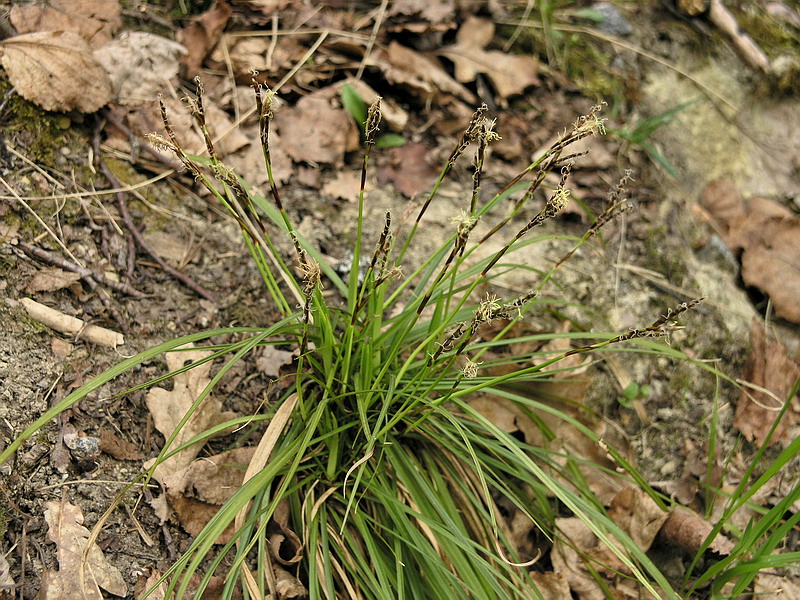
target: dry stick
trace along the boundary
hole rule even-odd
[[[65,252],[76,264],[80,265],[80,261],[77,259],[56,234],[34,210],[16,192],[6,181],[4,178],[0,177],[0,181],[9,191],[16,200],[20,204],[31,214]]]
[[[388,4],[388,0],[383,0],[378,10],[379,12],[375,21],[364,55],[360,64],[355,79],[360,80],[363,74],[365,67],[373,48],[378,34],[383,21]]]
[[[79,274],[83,280],[90,280],[86,282],[92,287],[98,283],[109,287],[134,298],[141,299],[149,296],[139,291],[127,284],[110,280],[101,274],[95,273],[88,269],[79,266],[61,257],[51,253],[37,246],[19,240],[17,245],[27,254],[32,257],[66,270]]]
[[[117,191],[116,196],[121,215],[127,227],[138,244],[147,254],[151,256],[160,267],[170,275],[194,291],[200,296],[213,302],[216,301],[214,295],[185,274],[169,265],[156,253],[147,245],[141,233],[137,228],[132,219],[127,207],[127,199],[126,194]],[[116,187],[120,187],[120,182],[116,176],[110,171],[105,163],[101,159],[100,166],[102,171],[111,184]]]
[[[57,331],[75,336],[78,339],[84,339],[93,343],[113,348],[124,343],[124,336],[120,333],[105,328],[90,324],[80,319],[65,314],[27,298],[22,298],[20,302],[26,310],[30,317]]]

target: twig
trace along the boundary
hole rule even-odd
[[[388,4],[388,0],[382,0],[370,37],[355,78],[360,81],[367,62],[371,53],[382,23]]]
[[[20,204],[29,212],[30,212],[39,223],[64,251],[76,264],[80,265],[80,261],[76,258],[63,242],[44,221],[27,203],[23,198],[19,196],[13,188],[8,184],[4,178],[0,177],[0,181],[9,191],[16,200]]]
[[[121,216],[136,242],[164,271],[204,298],[214,302],[216,301],[212,293],[185,274],[169,265],[155,252],[148,246],[139,230],[134,223],[128,210],[127,203],[127,198],[125,194],[117,191],[116,196]],[[101,170],[112,186],[116,187],[120,187],[120,182],[116,176],[110,171],[104,161],[100,160],[100,164]]]
[[[93,343],[114,348],[124,344],[124,336],[120,333],[101,327],[89,324],[82,320],[65,314],[27,298],[22,298],[20,302],[26,310],[30,317],[61,333],[66,333]]]
[[[88,280],[87,283],[92,287],[98,283],[135,298],[140,299],[146,298],[147,295],[122,282],[118,282],[108,279],[104,275],[95,273],[88,269],[75,264],[68,260],[47,251],[37,246],[19,240],[17,245],[27,254],[32,257],[66,270],[79,274],[83,280]]]

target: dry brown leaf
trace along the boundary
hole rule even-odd
[[[126,31],[117,38],[94,52],[95,57],[110,75],[117,101],[122,104],[133,105],[154,100],[158,94],[168,88],[170,80],[177,76],[179,69],[179,57],[186,54],[186,48],[180,44],[168,39],[151,33]]]
[[[494,23],[488,19],[471,16],[463,24],[457,34],[455,44],[442,49],[437,53],[452,61],[455,66],[455,78],[462,83],[473,82],[479,73],[484,74],[490,79],[501,99],[523,92],[527,87],[539,84],[538,71],[538,62],[532,56],[514,55],[497,50],[484,50],[494,37]]]
[[[539,572],[531,572],[531,577],[535,584],[537,589],[543,600],[563,600],[571,597],[570,592],[570,587],[566,579],[563,575],[550,571],[541,573]]]
[[[800,578],[791,575],[781,576],[771,573],[759,573],[754,580],[754,584],[753,597],[759,600],[797,600],[800,596]]]
[[[233,126],[233,122],[227,113],[219,108],[207,98],[205,100],[206,123],[213,141],[219,136],[224,136],[213,144],[218,154],[224,158],[253,142],[238,128]],[[205,144],[185,103],[180,100],[172,98],[163,99],[170,120],[178,140],[187,152],[196,154],[205,153]],[[128,117],[135,123],[133,127],[138,131],[147,131],[145,124],[150,123],[161,123],[160,109],[157,102],[149,102],[142,108],[144,114],[138,115],[134,112]],[[162,126],[158,126],[159,132],[162,131]]]
[[[409,117],[408,113],[392,98],[382,98],[381,105],[381,127],[387,126],[391,131],[398,132],[404,132],[408,123]],[[362,80],[358,80],[353,78],[350,78],[338,84],[334,84],[341,94],[341,87],[346,84],[350,86],[357,92],[359,96],[368,106],[373,104],[380,95]]]
[[[279,132],[285,152],[296,162],[306,162],[312,164],[324,163],[340,166],[344,163],[345,153],[359,148],[359,133],[349,113],[342,108],[340,100],[334,91],[325,89],[302,97],[294,107],[282,109],[275,115],[275,125]]]
[[[593,441],[568,422],[545,410],[532,410],[533,419],[518,406],[509,400],[484,394],[470,402],[471,407],[507,433],[521,433],[526,443],[538,447],[544,447],[553,452],[558,453],[565,458],[552,457],[557,462],[565,465],[567,456],[578,457],[587,461],[580,468],[590,488],[604,503],[610,501],[620,490],[622,485],[619,479],[608,474],[605,469],[613,470],[617,465],[611,461],[603,447]],[[587,381],[573,380],[527,384],[519,392],[564,412],[568,416],[581,420],[584,415],[575,407],[580,405],[588,385]],[[603,421],[585,424],[599,436],[606,434],[606,428]],[[558,479],[565,485],[573,485],[557,472],[551,472],[552,476]],[[624,441],[613,440],[615,447],[624,448]],[[542,431],[542,427],[548,432],[546,437]],[[590,466],[590,462],[596,463],[597,467]]]
[[[183,484],[179,490],[173,488],[172,493],[181,492],[209,504],[221,505],[231,498],[241,485],[245,471],[244,467],[248,465],[255,451],[255,447],[233,449],[219,454],[194,460],[184,471]]]
[[[10,566],[4,554],[0,553],[0,597],[7,593],[10,594],[12,590],[16,587],[16,585],[10,574]]]
[[[423,19],[431,23],[437,23],[452,22],[455,15],[455,4],[454,0],[394,0],[390,5],[388,12],[389,16],[405,15],[409,16],[413,16],[417,15]]]
[[[453,95],[471,105],[477,104],[477,98],[470,91],[448,75],[441,65],[436,59],[406,47],[392,40],[387,48],[375,52],[369,57],[368,64],[379,68],[388,82],[402,87],[406,91],[419,97],[421,101],[426,102],[434,100],[443,93]]]
[[[189,410],[196,399],[210,381],[209,374],[212,362],[207,362],[199,366],[177,375],[172,379],[173,389],[154,388],[149,391],[145,399],[157,429],[167,438],[172,434],[183,417]],[[170,448],[174,448],[211,427],[234,417],[234,413],[222,413],[221,402],[208,395],[177,435]],[[182,490],[182,472],[194,460],[201,450],[201,445],[195,444],[163,462],[156,467],[154,477],[168,489]],[[194,350],[169,353],[166,358],[168,370],[173,371],[183,366],[185,362],[194,362],[207,357],[212,353],[202,350]],[[150,467],[155,459],[145,462],[146,469]]]
[[[79,35],[90,44],[91,48],[98,48],[109,42],[122,24],[120,3],[116,0],[104,0],[100,3],[96,0],[48,0],[48,2],[35,2],[25,5],[13,5],[8,16],[19,34],[48,31],[68,31]]]
[[[630,487],[621,490],[612,500],[609,515],[631,538],[642,551],[648,551],[652,543],[668,516],[645,492],[638,488]]]
[[[119,460],[140,460],[143,458],[142,453],[138,446],[116,435],[113,430],[106,428],[101,428],[99,432],[100,448],[101,451]]]
[[[216,0],[213,6],[207,11],[194,20],[186,27],[177,32],[177,40],[187,48],[188,52],[182,61],[186,68],[185,76],[191,78],[197,75],[204,60],[218,42],[225,27],[233,11],[230,5],[223,0]]]
[[[260,354],[256,360],[256,367],[260,372],[269,377],[276,377],[280,376],[281,368],[292,363],[293,359],[293,352],[278,349],[273,345],[267,345],[261,350]]]
[[[34,293],[44,291],[53,291],[65,288],[80,280],[81,276],[77,273],[69,272],[56,268],[43,268],[36,273],[26,287],[26,293]]]
[[[300,581],[288,572],[280,567],[274,565],[273,569],[275,574],[276,584],[277,599],[282,599],[305,598],[308,594],[307,590]],[[267,599],[274,598],[270,594]]]
[[[44,515],[49,527],[48,538],[57,545],[58,571],[49,570],[45,572],[37,600],[62,600],[68,598],[82,598],[86,600],[102,600],[101,588],[116,596],[124,597],[127,593],[127,587],[118,569],[107,562],[100,548],[95,543],[90,547],[84,562],[84,554],[90,531],[83,526],[83,515],[80,507],[67,503],[52,501],[47,503]],[[83,585],[80,578],[82,567],[84,571]]]
[[[757,287],[770,297],[777,316],[800,324],[800,304],[797,300],[800,295],[800,218],[781,204],[767,198],[755,198],[745,203],[735,186],[727,180],[711,182],[704,191],[701,203],[717,223],[726,242],[734,251],[741,250],[742,277],[746,285]]]
[[[253,141],[244,148],[239,150],[232,154],[228,155],[225,161],[227,165],[235,170],[236,174],[253,186],[263,189],[269,182],[264,160],[263,150],[259,140],[257,126],[251,129],[240,129],[241,133],[248,139]],[[270,149],[270,155],[273,177],[278,187],[290,180],[294,172],[292,161],[284,150],[284,143],[276,131],[270,131],[269,141]]]
[[[740,430],[747,440],[760,445],[765,439],[795,382],[800,375],[800,364],[790,358],[786,348],[780,344],[768,339],[760,323],[755,319],[751,323],[750,338],[750,351],[744,371],[744,381],[772,392],[766,393],[752,388],[744,387],[740,396],[734,420],[734,426]],[[787,443],[792,436],[788,434],[791,427],[800,421],[800,400],[795,396],[773,435],[771,443]]]
[[[303,556],[302,550],[303,544],[299,537],[289,526],[290,510],[288,500],[283,500],[277,507],[268,528],[270,551],[273,558],[281,564],[288,566],[299,562]]]
[[[211,60],[220,64],[225,64],[230,61],[231,68],[237,81],[248,85],[252,77],[251,70],[255,68],[260,74],[260,79],[267,83],[277,81],[301,59],[307,50],[300,42],[299,36],[283,36],[279,44],[272,48],[272,38],[263,36],[251,37],[238,37],[232,38],[227,36],[215,48],[211,54]],[[303,77],[314,69],[312,63],[301,67],[297,74]],[[227,58],[223,48],[224,43],[229,43]]]
[[[744,201],[736,185],[728,179],[711,181],[702,192],[701,204],[726,232],[732,221],[745,215],[746,211]]]
[[[21,96],[47,110],[65,112],[75,110],[85,113],[95,112],[112,99],[112,85],[108,74],[92,54],[90,47],[79,35],[71,32],[37,32],[18,36],[5,40],[0,44],[1,62],[10,80]]]
[[[358,197],[360,187],[361,175],[361,171],[353,171],[339,170],[334,178],[325,183],[322,188],[322,191],[329,196],[351,202],[355,202]],[[365,191],[369,191],[373,187],[368,180],[365,184]]]
[[[378,185],[382,186],[388,183],[394,183],[395,188],[407,197],[412,197],[430,190],[440,172],[429,163],[430,148],[420,143],[410,142],[402,146],[390,149],[386,157],[376,173]]]
[[[683,549],[689,556],[697,553],[706,537],[712,532],[713,526],[697,514],[678,506],[670,513],[659,534],[661,541],[671,547]],[[735,545],[722,534],[718,534],[711,544],[709,549],[721,555],[727,555]]]
[[[748,214],[731,225],[731,238],[733,248],[742,248],[742,274],[745,284],[759,288],[770,297],[777,316],[800,324],[800,239],[800,219],[786,208],[771,200],[762,198],[755,198],[749,202]]]
[[[554,572],[567,582],[570,589],[582,600],[604,600],[606,597],[601,588],[583,564],[583,560],[577,551],[586,552],[598,546],[598,540],[586,524],[576,517],[570,518],[556,518],[556,526],[561,534],[555,540],[550,556]]]

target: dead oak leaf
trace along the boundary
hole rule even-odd
[[[789,357],[787,349],[779,343],[767,339],[766,333],[757,320],[752,321],[750,333],[750,352],[744,370],[744,379],[755,387],[744,387],[735,411],[734,426],[740,430],[747,440],[759,444],[763,443],[796,380],[800,375],[800,365]],[[771,443],[788,442],[790,428],[800,420],[800,400],[795,397],[790,400],[791,404],[775,431]]]
[[[275,125],[279,132],[285,152],[296,162],[306,162],[312,164],[324,163],[339,166],[343,164],[346,152],[359,149],[359,133],[351,116],[341,106],[339,99],[329,90],[324,89],[301,98],[295,106],[281,110],[275,115]]]
[[[83,515],[80,507],[67,503],[52,501],[46,503],[44,517],[49,526],[48,537],[57,545],[58,571],[49,570],[45,572],[37,600],[59,600],[65,598],[81,598],[85,600],[102,600],[101,588],[116,596],[127,596],[127,587],[118,569],[108,563],[100,548],[95,543],[85,552],[90,531],[83,526]],[[83,571],[83,581],[80,580]]]
[[[1,62],[10,80],[21,96],[47,110],[65,112],[75,110],[85,113],[95,112],[112,99],[112,85],[108,74],[92,54],[90,47],[78,34],[70,32],[38,32],[16,36],[0,43]]]
[[[741,248],[742,276],[745,283],[760,289],[768,295],[772,301],[777,316],[800,324],[800,232],[800,220],[787,209],[774,201],[763,198],[755,198],[749,202],[747,215],[734,222],[731,227],[731,241],[734,248]]]
[[[68,31],[80,35],[93,48],[99,48],[111,40],[114,34],[122,25],[120,3],[116,0],[104,0],[100,3],[96,0],[50,0],[46,2],[36,2],[25,5],[16,4],[10,9],[9,18],[16,31],[20,34],[49,31]]]
[[[210,381],[211,362],[207,362],[173,377],[173,389],[154,388],[149,391],[145,400],[152,415],[156,427],[167,439],[173,434],[186,414],[192,409],[197,398]],[[209,395],[195,408],[192,415],[179,431],[169,449],[175,448],[202,432],[233,417],[233,413],[224,413],[220,402]],[[169,490],[174,488],[181,490],[184,469],[196,458],[202,448],[197,443],[157,465],[153,476]],[[212,353],[202,350],[171,352],[166,358],[168,369],[173,372],[183,366],[186,361],[195,362],[208,357]],[[145,467],[149,468],[154,463],[155,459],[145,462]]]
[[[477,17],[469,17],[460,28],[456,36],[456,44],[441,49],[438,54],[447,58],[453,62],[455,67],[455,78],[462,83],[473,82],[478,74],[485,74],[491,81],[500,97],[504,99],[520,93],[530,86],[539,84],[538,71],[538,62],[531,56],[509,54],[498,50],[484,50],[494,37],[494,25],[491,20]]]

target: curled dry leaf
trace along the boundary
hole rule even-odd
[[[61,600],[67,598],[81,598],[85,600],[102,600],[101,588],[116,596],[124,597],[127,593],[127,587],[118,569],[108,563],[100,548],[95,543],[85,552],[90,531],[83,526],[83,515],[80,507],[67,503],[53,501],[47,502],[44,515],[49,527],[48,536],[57,546],[57,552],[59,571],[46,570],[37,600]],[[80,578],[82,569],[84,576],[82,583]]]
[[[116,39],[94,52],[96,58],[109,74],[119,103],[124,104],[138,104],[155,99],[158,93],[168,87],[167,82],[178,75],[179,67],[179,57],[186,54],[186,49],[180,44],[168,39],[151,33],[126,31]]]
[[[795,382],[800,375],[800,365],[789,357],[787,349],[779,343],[769,340],[760,323],[754,319],[751,325],[750,336],[750,351],[744,371],[744,379],[755,387],[744,387],[737,405],[734,424],[749,441],[759,444],[763,443]],[[793,437],[790,433],[791,429],[800,419],[800,400],[796,396],[790,400],[791,404],[775,431],[771,443],[786,443]]]
[[[620,491],[612,500],[609,515],[631,538],[642,551],[648,551],[652,543],[668,516],[643,490],[633,487],[629,487]]]
[[[447,73],[437,59],[433,58],[392,41],[387,48],[373,53],[369,58],[367,64],[375,66],[382,71],[386,79],[391,83],[402,87],[410,93],[416,95],[424,102],[435,100],[442,94],[449,94],[461,99],[471,105],[477,104],[477,99],[474,94],[451,77]]]
[[[694,512],[678,507],[671,513],[661,529],[659,534],[661,541],[674,548],[681,548],[689,555],[696,554],[705,539],[712,530],[713,526]],[[709,549],[721,555],[727,555],[735,545],[722,534],[718,534],[711,544]]]
[[[766,198],[755,198],[745,202],[734,185],[727,181],[713,181],[703,192],[701,203],[715,221],[724,240],[733,251],[741,251],[742,277],[746,285],[756,287],[770,296],[777,316],[796,323],[800,323],[800,273],[800,219],[782,204]]]
[[[111,40],[114,34],[122,25],[120,3],[116,0],[104,0],[100,3],[96,0],[50,0],[46,2],[35,2],[25,5],[19,4],[12,6],[9,17],[13,26],[19,34],[42,32],[68,31],[78,34],[94,48],[99,48]]]
[[[178,31],[176,39],[187,48],[188,53],[182,61],[186,68],[186,76],[190,78],[197,74],[205,58],[217,43],[233,11],[230,5],[223,0],[217,0],[211,8],[193,21],[186,27]]]
[[[10,80],[21,96],[47,110],[64,112],[76,110],[85,113],[95,112],[112,99],[112,85],[108,74],[92,54],[90,47],[79,35],[71,32],[38,32],[14,37],[2,42],[0,49],[2,56],[0,60]]]
[[[494,37],[494,23],[488,19],[476,17],[469,17],[458,31],[455,44],[444,48],[438,53],[453,62],[455,66],[455,78],[462,83],[472,82],[479,73],[485,74],[491,81],[501,99],[520,93],[526,88],[540,83],[538,76],[538,62],[531,56],[515,55],[497,50],[484,50]]]

